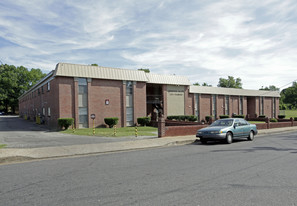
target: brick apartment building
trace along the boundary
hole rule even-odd
[[[58,63],[56,68],[25,93],[19,97],[19,110],[21,116],[26,116],[29,120],[34,120],[37,116],[41,117],[42,122],[50,128],[57,128],[57,122],[58,118],[74,118],[76,128],[83,128],[92,127],[91,113],[96,115],[95,122],[96,127],[104,125],[104,118],[109,117],[119,117],[118,127],[131,126],[136,123],[138,117],[151,116],[154,121],[158,116],[158,112],[162,112],[165,118],[169,115],[194,115],[198,116],[198,121],[204,120],[205,116],[211,115],[217,117],[223,114],[231,115],[236,114],[248,115],[253,118],[259,115],[265,115],[268,117],[276,117],[279,112],[279,93],[270,91],[252,90],[210,87],[192,86],[190,82],[186,77],[173,75],[163,75],[147,73],[143,71],[111,68],[85,65],[62,63]]]

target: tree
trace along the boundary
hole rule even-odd
[[[201,85],[197,82],[192,85],[199,86]]]
[[[213,86],[205,82],[201,85],[204,86],[211,87]]]
[[[281,91],[281,97],[280,102],[285,104],[289,106],[289,108],[297,108],[297,82],[293,82],[292,86],[285,89]]]
[[[150,73],[150,69],[146,68],[148,69],[146,69],[141,68],[137,70],[142,71],[144,71],[146,73]]]
[[[92,66],[98,66],[98,64],[94,63],[92,64],[90,65]]]
[[[15,109],[18,105],[18,97],[20,96],[32,86],[35,84],[46,75],[39,69],[33,69],[33,67],[30,71],[26,68],[22,66],[18,67],[12,66],[14,65],[10,65],[4,64],[6,65],[0,65],[0,107],[5,109],[5,112],[9,112],[8,111],[9,106],[14,114],[15,110]]]
[[[273,91],[279,91],[280,89],[273,85],[270,85],[268,88],[266,85],[265,89],[262,85],[262,88],[258,89],[260,90]]]
[[[228,79],[220,78],[219,80],[218,87],[234,88],[238,88],[242,89],[242,85],[241,80],[240,78],[233,79],[235,78],[232,76],[228,76]]]

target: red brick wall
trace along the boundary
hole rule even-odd
[[[177,136],[192,135],[196,135],[197,130],[205,127],[209,125],[192,125],[190,126],[167,126],[165,130],[165,136]]]
[[[145,117],[147,113],[146,108],[147,110],[146,99],[146,83],[144,82],[137,82],[135,86],[134,84],[134,119],[134,123],[137,123],[137,118],[141,117]]]
[[[207,116],[211,115],[211,95],[205,94],[201,94],[200,97],[200,119],[202,120],[204,119],[205,121],[205,116]]]
[[[221,95],[218,95],[217,98],[217,116],[219,119],[219,116],[225,114],[224,107],[225,109],[225,96]]]
[[[265,116],[271,118],[272,116],[272,98],[270,97],[265,97],[264,100],[264,115],[267,115]]]
[[[92,127],[92,119],[90,118],[90,114],[96,114],[95,125],[96,127],[100,126],[105,125],[104,118],[109,117],[119,117],[119,122],[117,126],[121,126],[122,116],[121,118],[122,110],[121,112],[122,106],[122,95],[121,97],[122,87],[125,86],[122,81],[109,80],[97,79],[92,79],[91,85],[90,85],[88,93],[89,106],[88,110],[89,116],[89,126]],[[105,104],[105,100],[110,100],[108,105]]]
[[[20,115],[26,115],[31,121],[35,121],[36,116],[39,115],[41,116],[41,120],[45,122],[44,124],[45,124],[52,128],[57,128],[57,120],[59,116],[58,101],[58,89],[56,85],[56,79],[54,79],[50,81],[50,89],[48,92],[47,87],[47,83],[46,83],[41,86],[40,86],[35,90],[29,93],[20,100]],[[51,116],[48,116],[48,107],[50,107],[51,111]],[[43,107],[45,111],[45,114],[43,114]],[[39,87],[39,92],[38,94],[38,89]],[[42,93],[42,89],[43,87],[43,91]]]
[[[239,114],[239,97],[237,96],[230,96],[230,108],[231,106],[230,111],[230,117],[233,113],[238,114]]]
[[[194,95],[193,93],[189,93],[189,87],[187,86],[185,86],[185,94],[184,92],[185,96],[185,115],[193,115],[195,114],[194,99]]]

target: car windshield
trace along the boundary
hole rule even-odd
[[[232,126],[233,122],[233,120],[218,120],[216,121],[209,126],[227,126],[225,127],[229,126]]]

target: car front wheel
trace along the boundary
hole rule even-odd
[[[225,139],[227,144],[231,144],[233,141],[233,136],[231,132],[228,132],[226,135],[226,139]]]
[[[202,138],[200,138],[201,143],[203,144],[207,144],[207,140],[206,140]]]
[[[254,137],[254,135],[253,131],[250,131],[248,138],[249,141],[253,141]]]

